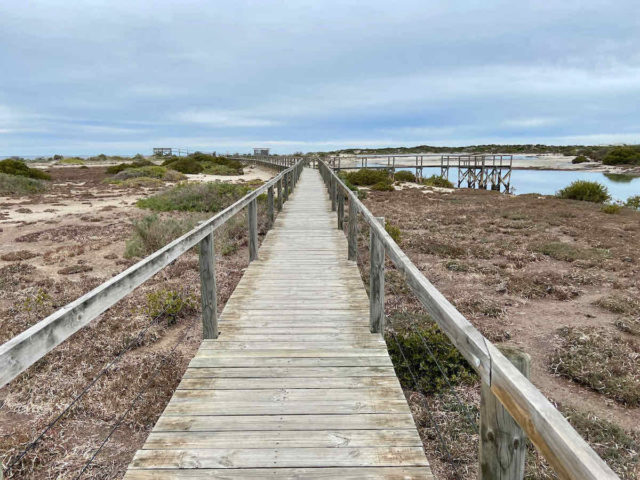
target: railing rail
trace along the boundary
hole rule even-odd
[[[303,159],[298,159],[293,165],[286,168],[277,175],[236,202],[185,234],[94,289],[45,318],[0,346],[0,389],[49,352],[158,272],[197,244],[201,245],[200,268],[202,284],[203,330],[205,338],[217,338],[217,322],[213,241],[213,232],[245,207],[249,209],[250,260],[255,259],[257,250],[257,197],[267,191],[269,197],[268,208],[273,209],[274,186],[280,194],[284,188],[284,200],[288,195],[288,191],[293,189],[303,168]],[[282,204],[282,198],[278,198],[278,211]],[[273,218],[274,211],[269,211],[269,219]]]
[[[385,252],[399,271],[403,273],[410,288],[434,320],[478,374],[483,382],[523,430],[562,479],[583,480],[611,480],[619,478],[536,387],[431,284],[390,236],[379,221],[324,161],[319,161],[319,168],[331,197],[333,210],[337,209],[339,197],[347,198],[349,203],[348,233],[349,259],[354,259],[357,248],[357,218],[359,213],[370,228],[372,251],[372,277],[371,286],[376,289],[375,295],[370,295],[371,307],[371,331],[384,333],[384,283],[380,294],[380,270],[384,265]],[[513,439],[508,439],[511,444],[501,445],[500,451],[511,451],[518,446]],[[382,245],[383,249],[381,261],[377,244]],[[338,227],[342,227],[339,214]],[[492,438],[494,443],[500,439]]]

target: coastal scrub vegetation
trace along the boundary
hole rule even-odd
[[[46,188],[46,185],[43,181],[26,177],[0,173],[0,195],[24,195],[43,192]]]
[[[224,157],[218,157],[213,155],[196,152],[186,157],[179,157],[173,156],[165,159],[162,165],[185,174],[193,174],[202,173],[216,175],[243,175],[243,167],[241,162]]]
[[[369,169],[365,168],[349,172],[345,174],[346,179],[353,185],[358,186],[372,186],[380,183],[387,184],[391,182],[388,171],[384,169]]]
[[[452,385],[464,383],[473,383],[477,377],[475,373],[461,354],[434,322],[426,315],[399,313],[393,313],[390,320],[393,330],[386,334],[389,351],[392,360],[398,377],[403,388],[412,390],[416,389],[410,370],[416,375],[418,383],[417,389],[425,393],[437,393],[447,389],[448,385],[440,370],[439,366],[443,369]]]
[[[597,182],[582,180],[578,180],[573,182],[568,186],[558,191],[556,195],[562,199],[569,199],[599,203],[603,203],[609,200],[611,197],[608,192],[608,189],[603,185]]]
[[[49,174],[39,169],[28,167],[23,160],[11,158],[0,161],[0,173],[5,173],[3,174],[18,176],[42,180],[50,180],[51,178]]]
[[[168,325],[172,325],[176,323],[178,319],[184,318],[196,312],[197,310],[197,300],[195,296],[178,290],[170,289],[161,289],[147,294],[147,303],[145,311],[148,317],[157,320],[166,320]]]
[[[636,195],[628,198],[625,204],[628,207],[636,210],[640,210],[640,195]]]
[[[225,208],[248,193],[252,187],[246,185],[217,182],[202,183],[188,182],[183,182],[168,190],[149,197],[138,200],[137,206],[155,211],[179,211],[208,212],[215,213]]]
[[[133,222],[133,231],[126,245],[124,254],[125,258],[140,257],[144,257],[156,251],[195,227],[196,224],[199,219],[194,217],[189,217],[181,219],[169,218],[162,218],[157,215],[148,215],[139,220]]]
[[[586,156],[582,155],[579,155],[572,160],[572,164],[579,164],[589,162],[589,160]]]
[[[601,162],[606,165],[640,165],[640,145],[636,145],[634,146],[617,146],[612,148],[607,152]]]
[[[449,180],[444,178],[437,175],[433,175],[429,177],[422,180],[422,184],[429,186],[435,187],[446,188],[454,188],[454,185]]]
[[[401,170],[401,171],[396,172],[394,176],[394,179],[399,182],[416,182],[416,177],[412,172],[408,171]]]

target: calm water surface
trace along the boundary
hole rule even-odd
[[[512,170],[511,184],[514,194],[537,193],[545,195],[552,195],[576,180],[586,180],[599,182],[607,187],[611,196],[616,200],[625,200],[631,196],[640,194],[640,176],[635,176],[616,174],[606,174],[599,172],[571,171],[543,170]],[[440,174],[440,168],[424,168],[424,177]],[[450,168],[449,178],[456,186],[458,175],[457,168]],[[404,169],[412,172],[416,169]]]

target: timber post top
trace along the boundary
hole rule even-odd
[[[124,478],[131,480],[198,478],[251,479],[264,478],[345,479],[368,478],[401,479],[433,479],[411,414],[381,335],[369,332],[369,302],[356,263],[347,259],[347,241],[342,231],[337,229],[330,198],[317,170],[306,169],[280,213],[221,314],[218,339],[204,341],[188,367],[179,386],[142,448],[137,452]]]

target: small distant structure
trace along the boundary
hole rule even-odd
[[[254,152],[253,155],[256,156],[269,156],[270,154],[270,150],[269,148],[265,148],[259,147],[261,148],[254,148],[253,151]]]
[[[156,156],[172,156],[173,152],[173,148],[153,148],[153,155]]]

